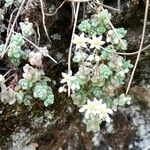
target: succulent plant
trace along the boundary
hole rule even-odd
[[[34,32],[33,28],[33,24],[30,22],[29,21],[28,17],[27,19],[26,17],[25,22],[20,22],[19,24],[21,28],[22,34],[22,35],[26,37],[31,36]]]
[[[123,51],[127,49],[127,43],[124,37],[127,32],[124,28],[120,28],[112,30],[110,30],[109,20],[111,19],[111,14],[107,10],[103,10],[91,16],[91,19],[84,20],[79,24],[78,28],[81,32],[80,36],[76,35],[74,36],[73,43],[75,46],[75,51],[73,61],[78,64],[79,69],[76,73],[66,77],[63,83],[64,79],[61,80],[62,85],[59,90],[61,92],[66,92],[70,88],[71,92],[71,96],[73,100],[74,104],[80,107],[80,112],[84,113],[84,122],[87,126],[87,131],[92,131],[96,132],[100,130],[99,125],[104,121],[109,122],[112,111],[116,111],[118,106],[124,106],[125,104],[129,104],[131,99],[128,95],[122,94],[120,96],[116,95],[116,91],[123,85],[125,81],[126,75],[133,66],[130,62],[130,60],[127,60],[118,54],[117,51]]]
[[[14,2],[14,0],[5,0],[5,6],[7,7],[11,6]]]
[[[46,98],[48,94],[48,86],[44,84],[43,85],[38,83],[37,83],[34,88],[33,93],[34,98],[38,98],[42,100],[46,99]]]
[[[31,89],[33,85],[32,81],[25,79],[21,79],[19,82],[20,85],[23,90],[30,90]]]

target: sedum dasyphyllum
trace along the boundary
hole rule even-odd
[[[64,85],[60,87],[59,92],[66,92],[70,87],[71,91],[71,96],[75,105],[76,105],[80,108],[79,111],[84,114],[84,122],[87,126],[87,131],[92,131],[96,132],[100,130],[100,125],[103,121],[110,122],[110,117],[113,113],[113,111],[116,111],[118,106],[124,106],[125,104],[129,104],[131,99],[130,96],[123,94],[124,93],[117,94],[119,89],[125,83],[126,75],[130,70],[133,66],[130,62],[120,55],[118,55],[117,51],[122,51],[127,50],[127,42],[124,38],[127,32],[124,28],[120,28],[112,30],[109,22],[111,18],[111,14],[105,9],[95,14],[89,19],[84,20],[79,24],[78,29],[82,32],[78,35],[74,35],[73,43],[74,45],[74,52],[73,61],[78,64],[78,71],[74,75],[69,73],[62,74],[64,78],[59,82]]]

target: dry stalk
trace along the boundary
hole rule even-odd
[[[128,94],[130,88],[133,78],[133,77],[135,73],[136,68],[139,61],[140,56],[141,54],[144,41],[145,33],[146,29],[146,25],[148,13],[149,4],[149,0],[146,0],[146,4],[145,11],[144,19],[143,28],[141,41],[138,53],[134,66],[133,70],[132,71],[130,79],[126,90],[126,94]]]
[[[8,36],[11,26],[11,22],[14,14],[18,9],[19,8],[15,8],[11,14],[10,17],[8,25],[7,33],[7,37]]]
[[[47,29],[45,23],[45,15],[44,11],[43,0],[39,0],[40,2],[41,9],[42,17],[43,27],[46,35],[50,43],[51,43],[50,37],[49,37]]]
[[[77,23],[78,15],[80,4],[80,2],[77,2],[77,4],[75,14],[74,26],[73,27],[72,35],[70,44],[68,58],[68,73],[72,72],[71,71],[71,57],[72,47],[73,43],[72,43],[75,31]],[[68,87],[68,95],[70,98],[70,87]]]

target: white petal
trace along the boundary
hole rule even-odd
[[[100,47],[99,44],[98,46],[97,44],[96,49],[98,49],[99,51]]]
[[[107,109],[107,113],[112,114],[113,114],[113,113],[112,109],[108,108]]]
[[[108,42],[112,41],[111,40],[111,37],[107,37],[106,40]]]
[[[76,45],[76,50],[80,48],[81,46],[80,45]]]
[[[64,91],[64,87],[60,87],[58,91],[60,93],[62,93]]]
[[[105,117],[106,122],[110,122],[111,120],[109,116],[110,115],[106,115],[106,119]]]
[[[70,75],[72,75],[72,71],[70,70],[69,69],[68,75],[72,76]]]
[[[80,36],[82,38],[84,38],[84,33],[82,32]]]
[[[85,111],[84,107],[81,107],[79,110],[79,112],[84,112]]]
[[[91,41],[91,39],[90,38],[86,38],[86,42],[90,43]]]
[[[68,82],[65,80],[67,79],[63,79],[59,82],[62,83]]]
[[[64,78],[68,75],[66,73],[62,72],[62,75]]]
[[[97,38],[94,34],[92,37],[93,40],[97,39]]]
[[[72,86],[71,84],[71,89],[74,91],[76,88],[77,87],[73,84]]]
[[[16,99],[14,97],[10,102],[9,100],[9,105],[13,105],[16,101]]]
[[[90,112],[86,111],[85,116],[86,119],[88,119],[90,114],[88,113]]]
[[[98,102],[98,101],[94,96],[94,102]]]
[[[99,40],[101,41],[102,40],[102,36],[99,36],[98,39]]]
[[[92,101],[88,99],[87,101],[87,105],[91,105],[92,103]]]
[[[106,43],[104,41],[100,41],[100,45],[104,45]]]
[[[84,43],[83,42],[82,47],[86,48],[88,46]]]
[[[91,49],[95,47],[94,44],[91,44],[90,46],[90,50]]]

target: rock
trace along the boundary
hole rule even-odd
[[[130,90],[130,94],[138,100],[144,104],[148,107],[150,107],[150,88],[142,87],[144,86],[137,86],[139,85],[132,87]]]

